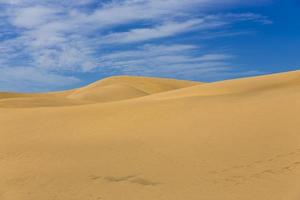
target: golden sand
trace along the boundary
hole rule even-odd
[[[7,200],[228,200],[300,200],[300,71],[211,83],[199,83],[166,79],[138,77],[114,77],[103,80],[82,88],[61,92],[42,94],[22,94],[0,93],[0,200]]]

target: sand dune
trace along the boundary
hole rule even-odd
[[[102,102],[117,101],[121,100],[128,99],[150,95],[150,94],[159,93],[172,90],[183,88],[199,84],[199,83],[188,81],[181,81],[169,79],[165,79],[142,77],[135,77],[119,76],[105,79],[92,84],[74,91],[68,98],[75,99],[84,100],[92,102]]]
[[[0,93],[0,199],[7,200],[128,200],[185,200],[254,200],[298,200],[300,196],[300,116],[300,71],[293,72],[204,84],[160,79],[129,77],[118,77],[107,79],[79,89],[57,93],[30,95]]]
[[[104,79],[102,80],[81,88],[67,91],[39,94],[31,94],[5,93],[0,93],[0,107],[20,108],[29,107],[70,106],[103,102],[109,102],[135,98],[149,95],[151,94],[164,92],[192,86],[201,84],[200,83],[189,81],[184,81],[169,79],[142,77],[135,77],[120,76]]]

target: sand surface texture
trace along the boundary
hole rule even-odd
[[[0,200],[7,200],[300,200],[300,71],[211,83],[199,83],[166,79],[135,77],[114,77],[102,80],[85,87],[68,91],[37,94],[0,93]]]

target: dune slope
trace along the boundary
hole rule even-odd
[[[73,93],[68,96],[68,98],[73,99],[85,100],[93,102],[104,102],[117,101],[121,100],[134,98],[139,97],[146,96],[150,94],[159,93],[187,87],[192,86],[200,84],[199,83],[188,81],[181,81],[169,79],[142,77],[115,76],[115,77],[107,78],[87,86],[74,91]]]
[[[84,87],[77,89],[67,91],[59,92],[35,94],[2,93],[0,93],[0,107],[18,108],[31,107],[41,107],[70,106],[103,102],[109,102],[129,99],[146,96],[151,94],[164,92],[192,86],[201,84],[197,82],[168,79],[144,77],[115,76],[115,77],[107,78],[96,82]]]
[[[64,102],[64,106],[27,106],[9,107],[3,106],[0,110],[0,199],[7,200],[95,200],[99,199],[118,200],[154,200],[186,199],[191,200],[205,199],[210,200],[280,200],[284,199],[295,200],[300,199],[300,117],[300,71],[287,73],[203,84],[180,87],[160,87],[158,82],[154,88],[141,87],[139,83],[135,85],[114,82],[90,91],[84,88],[57,95],[54,99],[65,98],[84,102],[77,105],[68,106],[68,102]],[[126,98],[115,97],[123,89],[129,94]],[[92,100],[95,103],[84,103]]]

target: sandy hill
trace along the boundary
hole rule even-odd
[[[182,81],[170,79],[143,77],[121,76],[115,77],[107,78],[87,86],[76,90],[70,95],[67,97],[73,99],[84,100],[94,102],[102,102],[117,101],[121,100],[128,99],[150,95],[150,94],[159,93],[172,90],[183,88],[196,85],[200,83],[188,81]]]
[[[0,109],[0,200],[100,200],[168,200],[173,199],[204,200],[299,200],[300,174],[300,71],[293,72],[211,83],[200,84],[159,79],[120,77],[104,80],[83,88],[57,93],[24,96],[16,94],[1,94]]]
[[[201,84],[197,82],[176,80],[172,79],[152,78],[149,77],[117,76],[115,77],[107,78],[96,82],[84,87],[77,89],[67,91],[39,94],[29,94],[7,93],[0,93],[0,107],[36,107],[59,106],[68,106],[85,104],[117,101],[141,97],[153,94],[192,86]]]

